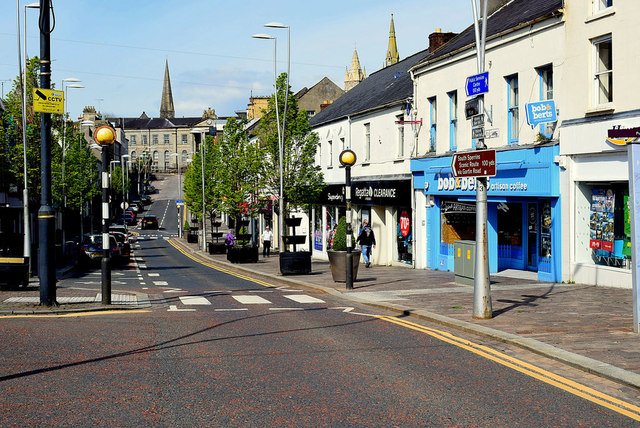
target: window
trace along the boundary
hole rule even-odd
[[[169,160],[169,155],[170,157],[169,151],[165,151],[164,154],[164,160],[167,161]]]
[[[593,41],[595,60],[595,73],[594,77],[595,87],[595,97],[596,105],[601,105],[613,102],[613,81],[612,58],[612,41],[610,35]]]
[[[449,99],[449,120],[450,124],[449,128],[450,146],[450,150],[455,151],[457,150],[457,128],[458,112],[458,108],[457,91],[453,91],[448,93]]]
[[[508,89],[508,144],[517,144],[519,137],[519,100],[518,79],[518,75],[513,75],[506,78]]]
[[[158,145],[158,135],[156,134],[155,133],[152,137],[152,144],[154,145]]]
[[[429,104],[430,108],[430,146],[429,151],[436,151],[437,123],[437,109],[436,96],[428,99]]]
[[[182,159],[182,165],[183,167],[186,163],[188,158],[188,152],[185,150],[183,150],[181,155]]]
[[[613,6],[613,0],[593,0],[593,13],[595,14]]]
[[[163,137],[164,144],[167,145],[169,144],[170,137],[169,134],[164,134]]]
[[[132,151],[131,154],[131,161],[134,162],[136,161],[137,157],[137,155],[135,151]]]
[[[181,134],[181,143],[183,144],[187,144],[188,142],[188,136],[187,134],[183,134],[182,136]]]
[[[147,144],[147,135],[142,135],[142,143],[145,147]]]
[[[131,135],[131,140],[130,140],[132,145],[136,145],[136,135]]]
[[[404,115],[400,115],[396,117],[396,121],[400,122],[397,126],[397,158],[404,158],[404,138],[405,140],[404,132],[404,124],[402,123],[404,119]]]
[[[328,167],[332,167],[334,165],[332,164],[333,158],[333,153],[332,140],[328,140],[327,144],[328,152],[328,158],[327,165]]]
[[[540,85],[540,101],[553,100],[553,68],[551,64],[537,69]],[[545,123],[540,125],[539,132],[548,138],[551,138],[555,129],[556,123]]]
[[[371,153],[371,142],[370,127],[370,123],[367,123],[364,125],[365,137],[364,157],[364,161],[370,161]]]

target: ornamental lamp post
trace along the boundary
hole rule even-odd
[[[109,158],[109,146],[114,143],[116,136],[116,131],[108,125],[98,127],[94,134],[94,139],[102,148],[101,158],[102,168],[102,229],[103,257],[101,262],[102,282],[102,305],[111,305],[111,274],[110,245],[108,229],[109,213],[109,204],[108,200],[109,194],[109,169],[110,165]]]
[[[346,289],[353,289],[353,253],[352,255],[353,245],[352,218],[351,203],[351,168],[356,162],[356,153],[350,149],[346,149],[341,152],[339,156],[339,161],[345,168],[345,190],[346,212]]]

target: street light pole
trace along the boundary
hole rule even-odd
[[[24,40],[23,44],[24,54],[24,64],[20,55],[20,31],[19,0],[17,0],[17,5],[16,9],[17,17],[17,31],[19,74],[22,85],[22,127],[23,149],[23,174],[24,178],[23,201],[23,256],[25,261],[28,265],[28,272],[31,273],[31,237],[30,216],[29,203],[28,180],[27,148],[26,129],[27,124],[26,117],[27,85],[27,59],[26,36],[26,12],[27,8],[39,8],[39,3],[34,3],[24,6],[23,21],[23,34]]]
[[[278,238],[279,250],[281,253],[284,249],[283,233],[284,223],[284,205],[283,182],[283,144],[280,127],[279,112],[277,93],[277,77],[276,64],[277,42],[277,38],[266,34],[257,34],[252,36],[253,38],[264,39],[270,39],[274,41],[274,52],[273,56],[274,70],[274,95],[276,114],[277,128],[279,151],[279,179],[280,183],[279,194],[279,204],[278,227]]]
[[[130,158],[130,155],[126,154],[125,155],[121,155],[121,163],[120,163],[122,170],[122,206],[123,214],[126,208],[125,189],[125,170],[126,168],[127,178],[127,184],[128,182],[128,171],[127,162],[124,161],[125,158]]]
[[[356,153],[349,149],[346,149],[341,152],[339,156],[339,161],[345,168],[345,189],[346,211],[346,289],[353,289],[353,256],[352,252],[353,248],[352,223],[351,196],[351,167],[356,163]]]

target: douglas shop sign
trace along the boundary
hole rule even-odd
[[[455,192],[456,191],[475,191],[475,184],[476,180],[475,177],[466,177],[458,178],[451,176],[446,177],[438,176],[437,181],[437,190],[442,192],[447,191]],[[508,181],[503,179],[499,180],[487,178],[488,191],[500,192],[527,191],[529,186],[526,182],[516,181]]]

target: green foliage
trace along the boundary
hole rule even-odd
[[[314,201],[322,190],[323,177],[319,166],[315,164],[315,157],[319,144],[319,137],[312,129],[308,121],[308,116],[305,110],[299,110],[297,100],[286,83],[286,73],[282,73],[277,80],[277,96],[280,127],[283,120],[285,97],[287,97],[287,107],[284,130],[282,134],[283,148],[283,183],[284,193],[283,198],[286,203],[296,207],[306,207]],[[278,132],[275,103],[275,96],[271,96],[268,106],[268,111],[264,111],[258,131],[258,137],[267,154],[264,159],[264,175],[267,187],[273,195],[279,195],[280,174]]]
[[[183,225],[183,230],[189,230],[190,228],[190,226],[188,220],[185,220],[184,227]]]
[[[344,217],[340,217],[333,240],[333,244],[332,249],[334,251],[347,251],[346,238],[346,218]]]

